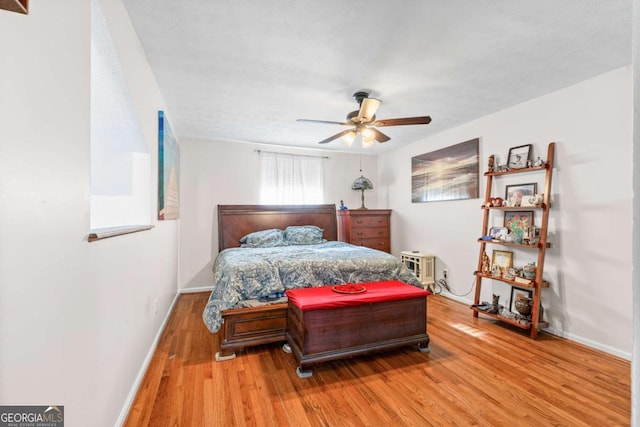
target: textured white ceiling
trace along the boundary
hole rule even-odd
[[[631,0],[439,0],[388,1],[384,0],[283,0],[261,1],[235,0],[124,0],[168,107],[169,118],[178,138],[190,137],[226,141],[241,141],[343,150],[347,147],[339,140],[321,146],[316,143],[346,128],[336,125],[297,123],[298,118],[344,121],[347,113],[358,108],[351,94],[364,89],[383,102],[377,113],[378,119],[430,115],[432,124],[381,128],[392,140],[371,149],[377,153],[426,137],[631,63]]]

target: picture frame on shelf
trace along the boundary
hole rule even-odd
[[[534,228],[534,211],[505,211],[504,218],[504,227],[508,229],[512,233],[516,233],[520,232],[525,233]]]
[[[489,231],[489,236],[490,236],[492,240],[505,240],[508,233],[508,229],[505,227],[491,227]]]
[[[541,227],[535,227],[534,225],[533,230],[533,237],[539,239],[541,236]]]
[[[531,158],[532,144],[527,144],[519,146],[510,148],[508,153],[507,162],[507,166],[512,169],[520,169],[528,167],[528,162]]]
[[[519,313],[516,309],[515,304],[518,299],[525,298],[533,299],[533,290],[526,290],[515,287],[512,287],[511,290],[509,311],[513,313]]]
[[[529,183],[525,184],[506,185],[505,190],[505,199],[507,207],[511,207],[534,206],[529,201],[530,197],[534,196],[537,192],[537,183]]]
[[[506,271],[513,266],[513,251],[493,250],[492,257],[492,269],[496,267],[496,266]]]

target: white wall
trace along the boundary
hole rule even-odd
[[[398,150],[379,158],[380,206],[394,208],[392,244],[395,252],[403,249],[420,250],[437,255],[436,276],[442,278],[442,269],[447,267],[453,292],[466,295],[458,298],[470,303],[474,293],[468,294],[473,282],[472,274],[477,268],[482,215],[480,209],[485,189],[484,173],[489,155],[495,154],[504,160],[510,147],[533,143],[536,156],[545,157],[548,142],[557,141],[549,230],[552,249],[548,250],[545,265],[545,278],[551,282],[551,287],[543,291],[543,307],[551,331],[630,359],[632,343],[631,271],[632,165],[632,69],[620,69],[497,113]],[[411,157],[455,144],[480,136],[481,199],[464,201],[412,204],[410,197],[410,179]],[[490,301],[491,292],[502,294],[502,304],[509,298],[509,286],[486,280],[483,284],[482,300]],[[540,182],[535,176],[510,176],[506,183]],[[516,251],[513,263],[522,265],[536,259],[528,259],[527,254]],[[504,185],[492,195],[504,196]]]
[[[0,244],[0,404],[64,405],[67,425],[112,426],[116,423],[166,313],[177,292],[177,221],[158,223],[153,230],[91,243],[86,242],[89,228],[90,46],[90,2],[78,0],[32,2],[28,16],[0,11],[0,70]],[[123,49],[122,63],[146,141],[152,153],[152,165],[157,164],[157,110],[165,107],[120,0],[108,0],[102,4],[119,49]],[[154,314],[154,299],[158,301],[158,313]],[[154,185],[149,191],[157,193]]]
[[[373,180],[374,189],[365,193],[365,205],[369,208],[376,208],[378,203],[378,185],[374,178],[377,174],[377,159],[373,156],[317,150],[305,150],[246,143],[182,139],[181,144],[182,173],[181,185],[180,276],[180,285],[184,288],[212,287],[212,261],[218,253],[217,222],[216,210],[218,204],[259,204],[259,156],[256,149],[296,154],[329,156],[323,160],[325,175],[325,203],[335,203],[337,207],[342,199],[349,208],[358,208],[361,204],[361,192],[351,190],[351,184],[360,174],[360,161],[362,161],[363,174]]]

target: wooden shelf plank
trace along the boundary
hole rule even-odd
[[[0,9],[6,10],[23,14],[28,14],[28,0],[0,0]]]
[[[518,211],[534,209],[545,209],[546,205],[543,203],[539,205],[533,206],[517,206],[519,207],[513,206],[486,206],[487,201],[485,204],[481,205],[480,208],[483,209],[497,210],[514,211]]]
[[[525,248],[538,249],[542,247],[542,243],[540,242],[533,244],[523,244],[512,242],[508,242],[500,240],[484,240],[480,237],[477,242],[492,244],[498,244],[506,246],[513,246]],[[551,243],[546,241],[545,245],[547,248],[551,248]]]
[[[549,165],[548,164],[542,165],[544,166],[530,167],[516,169],[512,169],[507,171],[497,172],[486,172],[485,171],[484,176],[494,176],[507,175],[511,174],[538,171],[547,169]]]
[[[480,310],[475,307],[471,306],[470,308],[474,311],[480,314],[493,318],[512,325],[517,327],[521,329],[527,330],[531,328],[532,324],[530,321],[524,324],[517,320],[507,318],[503,317],[498,314],[493,314],[485,312],[487,311]]]
[[[535,284],[535,280],[530,280],[529,284],[518,282],[514,280],[511,280],[500,277],[494,277],[494,276],[476,272],[475,274],[479,277],[503,282],[513,286],[528,289],[534,289],[536,288]],[[540,288],[549,288],[549,282],[544,279],[541,284]]]
[[[149,230],[155,227],[152,225],[144,225],[140,226],[127,226],[115,227],[92,230],[90,232],[87,241],[92,242],[99,240],[118,236],[128,234]]]

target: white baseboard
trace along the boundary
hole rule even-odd
[[[437,294],[439,295],[456,301],[459,302],[470,305],[472,304],[472,301],[467,299],[463,297],[461,297],[448,293],[444,290],[441,294]]]
[[[544,332],[564,338],[568,340],[573,341],[594,349],[619,357],[623,359],[631,361],[633,355],[629,352],[624,352],[619,349],[605,345],[601,343],[590,340],[583,337],[554,328],[550,327],[541,329]],[[443,293],[438,295],[466,304],[471,305],[473,301],[450,294],[443,290]]]
[[[629,352],[625,352],[613,347],[608,346],[598,342],[596,342],[574,334],[568,333],[564,331],[549,327],[548,328],[541,329],[546,332],[584,345],[613,355],[629,361],[632,359],[632,354]]]
[[[127,417],[138,391],[144,377],[163,334],[169,319],[174,310],[180,294],[176,293],[170,306],[160,326],[137,376],[120,414],[116,422],[115,426],[122,426],[126,420]]]
[[[204,292],[210,292],[213,290],[213,286],[205,286],[205,287],[185,288],[180,289],[179,292],[181,294],[193,293]]]

